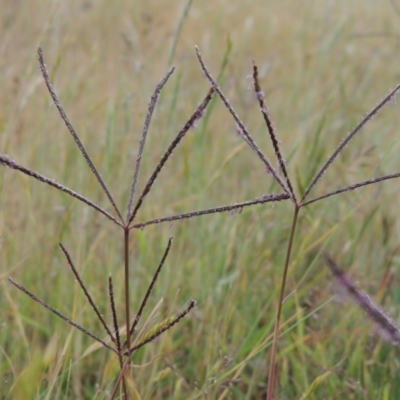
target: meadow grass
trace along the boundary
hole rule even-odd
[[[286,6],[261,2],[194,2],[162,1],[71,3],[33,1],[27,6],[12,2],[2,6],[0,77],[3,91],[0,101],[1,153],[8,153],[16,160],[81,192],[106,208],[106,199],[74,145],[49,98],[38,69],[36,49],[39,44],[45,49],[50,76],[65,108],[119,204],[125,206],[147,104],[154,87],[173,63],[177,69],[161,96],[148,137],[139,182],[140,191],[165,149],[209,89],[196,59],[195,44],[264,152],[272,159],[274,154],[251,87],[252,59],[257,62],[268,108],[275,124],[296,190],[303,191],[340,141],[398,80],[400,19],[390,2],[378,6],[362,1]],[[132,231],[131,309],[137,310],[171,233],[175,243],[150,299],[146,317],[160,302],[156,323],[183,309],[189,297],[198,300],[192,315],[134,357],[134,365],[150,364],[134,370],[135,381],[143,399],[233,398],[256,399],[265,397],[270,349],[292,213],[289,202],[245,208],[242,213],[214,215]],[[120,231],[91,209],[18,173],[1,169],[1,260],[0,397],[22,399],[107,398],[118,370],[118,362],[89,339],[26,298],[6,281],[10,276],[92,331],[101,332],[68,268],[57,244],[66,243],[82,276],[105,316],[110,317],[106,294],[108,274],[113,275],[117,310],[124,313],[123,266]],[[397,204],[399,183],[395,180],[330,199],[307,208],[299,217],[282,316],[282,328],[277,357],[276,393],[279,399],[396,398],[400,395],[398,349],[381,341],[360,309],[347,302],[337,303],[330,273],[320,255],[325,247],[362,289],[370,294],[394,319],[400,298],[397,288],[398,246]],[[217,97],[207,113],[170,159],[138,216],[142,221],[192,210],[243,201],[278,190],[276,184],[235,132],[235,125]],[[398,107],[393,103],[372,120],[335,161],[313,192],[315,196],[362,180],[398,171]]]

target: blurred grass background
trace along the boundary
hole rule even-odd
[[[107,201],[81,157],[50,99],[38,70],[36,48],[41,44],[54,86],[70,118],[121,207],[125,207],[141,128],[151,92],[172,63],[177,69],[164,90],[150,130],[141,171],[141,188],[171,140],[209,89],[193,52],[197,43],[207,63],[263,150],[273,158],[273,153],[251,89],[251,59],[259,65],[266,100],[298,191],[302,191],[318,168],[348,131],[400,80],[400,2],[362,0],[309,2],[139,0],[134,2],[72,1],[2,1],[0,33],[0,151],[107,207]],[[265,394],[268,369],[268,354],[292,212],[289,202],[246,209],[241,214],[208,216],[181,223],[160,225],[135,232],[131,241],[133,310],[137,308],[171,234],[175,235],[173,248],[152,296],[147,314],[164,297],[158,321],[182,308],[190,297],[197,300],[198,308],[186,320],[135,356],[135,365],[146,364],[159,355],[150,365],[135,370],[136,385],[144,399],[260,399]],[[110,318],[106,293],[108,274],[114,275],[119,311],[123,312],[122,232],[87,207],[16,172],[2,169],[0,173],[1,284],[0,297],[0,397],[6,399],[103,399],[109,392],[118,367],[109,353],[101,349],[81,358],[93,342],[32,302],[5,281],[10,276],[89,329],[102,334],[57,246],[63,240],[103,312]],[[316,204],[302,211],[294,249],[283,316],[284,326],[279,347],[277,392],[278,399],[392,399],[400,397],[399,350],[381,341],[362,312],[350,303],[334,301],[335,288],[319,253],[325,245],[360,288],[370,294],[394,319],[399,318],[399,182],[391,181]],[[210,112],[186,138],[162,172],[138,217],[142,220],[244,200],[278,190],[258,160],[237,136],[231,117],[217,99]],[[343,152],[312,192],[316,195],[375,176],[400,171],[398,109],[394,102],[371,121]]]

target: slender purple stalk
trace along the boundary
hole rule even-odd
[[[172,67],[156,86],[155,90],[151,97],[148,107],[148,111],[147,113],[142,131],[142,134],[139,146],[132,182],[130,194],[127,209],[127,220],[129,220],[132,208],[140,167],[145,144],[148,131],[151,121],[153,113],[161,91],[164,86],[174,71],[174,67]]]
[[[281,315],[283,306],[285,290],[287,278],[291,256],[294,239],[294,235],[295,235],[300,208],[297,204],[295,207],[290,236],[286,253],[285,263],[281,282],[281,286],[279,294],[278,308],[277,310],[273,336],[270,362],[270,366],[268,374],[268,383],[266,400],[273,400],[274,389],[275,381],[276,359],[280,326]]]
[[[303,207],[328,197],[348,191],[354,190],[358,188],[377,183],[383,181],[400,177],[400,173],[395,173],[397,174],[392,174],[376,178],[374,178],[355,184],[347,186],[317,197],[305,202],[301,205]]]
[[[226,206],[222,206],[203,210],[190,212],[176,215],[168,217],[159,218],[136,224],[131,226],[131,229],[136,228],[143,228],[149,225],[162,223],[165,222],[170,222],[178,220],[190,219],[194,217],[210,214],[225,212],[233,212],[237,210],[239,211],[246,207],[258,204],[263,204],[269,202],[276,202],[288,199],[291,197],[287,194],[283,193],[278,195],[272,194],[266,195],[247,201]]]
[[[50,81],[46,66],[44,61],[43,54],[41,47],[38,47],[38,53],[41,72],[46,84],[47,88],[52,99],[59,112],[60,115],[87,163],[115,210],[121,221],[123,221],[122,216],[114,200],[105,183],[101,177],[97,169],[94,165],[91,159],[81,141],[78,135],[73,127],[60,102]]]
[[[108,282],[109,283],[108,287],[110,303],[113,320],[113,324],[115,333],[117,350],[118,350],[118,357],[119,361],[120,369],[123,370],[124,361],[123,356],[121,352],[121,343],[119,329],[117,314],[115,304],[114,295],[113,282],[110,274]],[[123,386],[124,398],[128,400],[128,394],[127,387],[125,381],[123,381]]]
[[[211,84],[214,89],[218,94],[228,110],[231,114],[240,129],[241,133],[246,137],[246,141],[248,144],[263,162],[268,170],[273,176],[276,181],[281,187],[284,191],[290,195],[290,193],[285,183],[279,175],[268,159],[264,154],[251,136],[245,125],[236,112],[233,108],[230,102],[224,94],[214,78],[212,76],[205,64],[203,60],[200,52],[197,46],[195,48],[202,69],[206,77]]]
[[[130,325],[130,287],[129,264],[129,237],[130,231],[127,225],[124,229],[124,263],[125,297],[125,319],[126,329],[128,329]],[[128,349],[130,346],[130,336],[128,333],[127,338],[127,343]]]
[[[68,251],[63,245],[62,243],[58,243],[63,252],[71,269],[75,276],[88,301],[105,330],[114,344],[116,344],[116,341],[106,322],[100,312],[93,299],[77,271]]]
[[[119,221],[106,211],[95,203],[79,194],[68,188],[60,184],[54,180],[46,177],[28,168],[22,166],[17,163],[5,155],[0,155],[0,165],[5,165],[12,169],[17,170],[39,181],[49,185],[81,201],[104,215],[112,221],[121,227],[121,222]]]
[[[133,221],[145,198],[150,191],[154,183],[165,164],[175,149],[187,133],[193,126],[199,118],[200,119],[204,114],[204,111],[211,100],[213,92],[213,89],[210,89],[207,95],[202,102],[196,109],[192,115],[170,145],[152,174],[149,179],[136,205],[133,210],[129,219],[129,224]]]
[[[280,166],[280,168],[285,178],[287,186],[291,195],[292,200],[297,204],[297,201],[287,170],[285,161],[281,151],[277,137],[264,100],[265,96],[264,92],[261,89],[258,76],[258,69],[256,65],[253,60],[253,77],[255,93],[258,101],[260,110],[262,114],[268,130],[271,141],[273,145],[274,151]]]
[[[400,89],[400,83],[394,89],[365,116],[361,121],[345,138],[339,145],[329,159],[325,163],[321,168],[317,174],[313,179],[311,183],[305,192],[301,200],[301,204],[306,199],[310,192],[338,155],[351,140],[361,129],[365,124],[369,121],[388,103],[392,100]]]
[[[116,350],[101,339],[95,335],[67,317],[61,313],[39,298],[23,286],[16,282],[12,278],[8,278],[9,282],[12,284],[32,299],[43,307],[47,309],[69,324],[74,327],[101,344],[106,348],[117,354]]]
[[[119,327],[115,303],[113,286],[113,282],[110,274],[108,282],[109,283],[108,288],[110,303],[111,311],[113,320],[113,324],[114,328],[117,348],[119,354],[121,351],[121,343],[120,338]]]

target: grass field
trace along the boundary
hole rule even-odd
[[[151,125],[139,179],[141,189],[166,148],[209,89],[193,48],[198,45],[208,66],[263,150],[274,161],[274,153],[251,86],[252,59],[259,65],[261,85],[297,192],[301,194],[339,142],[380,99],[400,81],[400,2],[352,0],[308,2],[139,0],[134,2],[74,1],[2,2],[0,33],[0,151],[94,200],[112,213],[104,194],[82,158],[52,103],[38,68],[37,47],[42,46],[50,76],[65,109],[120,206],[125,209],[143,122],[153,88],[172,64],[177,69],[163,91]],[[142,399],[265,399],[271,342],[293,210],[289,201],[246,208],[240,213],[223,213],[131,231],[131,308],[136,311],[171,235],[175,236],[170,255],[150,298],[146,316],[158,305],[154,324],[183,309],[190,298],[197,300],[197,308],[179,324],[134,355],[134,379]],[[103,338],[103,333],[58,248],[60,240],[68,247],[79,270],[106,318],[111,321],[107,295],[107,278],[113,276],[118,311],[124,314],[122,232],[86,206],[15,171],[0,168],[0,399],[107,399],[119,370],[117,358],[102,348],[93,348],[93,341],[30,300],[6,281],[10,276],[56,308]],[[348,299],[341,297],[320,252],[327,249],[361,290],[369,294],[395,320],[400,318],[400,221],[399,217],[400,181],[392,180],[324,200],[303,210],[298,221],[283,308],[281,334],[277,356],[276,399],[400,399],[399,349],[383,341],[363,312]],[[247,200],[279,189],[258,159],[235,132],[235,124],[217,96],[206,114],[173,153],[140,211],[139,221]],[[370,121],[335,161],[312,192],[314,196],[363,180],[399,171],[399,108],[394,101]]]

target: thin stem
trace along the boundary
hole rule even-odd
[[[129,331],[129,336],[132,336],[134,334],[136,327],[139,322],[148,299],[157,280],[162,268],[169,253],[171,246],[173,238],[172,239],[172,235],[169,239],[168,244],[164,252],[163,256],[155,273],[146,293],[143,299],[138,312],[137,313],[135,318]]]
[[[393,174],[387,175],[382,177],[374,178],[355,184],[347,186],[317,197],[310,200],[306,202],[301,204],[301,207],[306,206],[313,203],[326,198],[332,196],[348,191],[354,190],[358,188],[377,183],[382,181],[396,178],[400,177],[400,173],[395,173],[397,174]]]
[[[214,89],[218,94],[237,124],[239,128],[241,133],[245,138],[245,140],[248,144],[263,162],[268,170],[273,176],[276,181],[281,187],[284,191],[290,195],[290,193],[286,185],[272,165],[268,159],[264,154],[251,136],[245,125],[231,105],[230,102],[224,94],[214,78],[212,76],[205,64],[200,52],[197,46],[195,48],[202,69],[206,77],[211,84]]]
[[[257,204],[263,204],[269,202],[275,202],[285,200],[290,198],[289,194],[283,193],[278,195],[272,194],[266,195],[244,202],[226,206],[222,206],[208,209],[190,212],[188,213],[180,214],[168,217],[159,218],[136,224],[131,226],[131,229],[136,228],[136,229],[145,227],[153,224],[157,224],[165,222],[169,222],[178,220],[191,219],[191,218],[209,214],[225,212],[239,210],[239,211],[245,207],[251,206]]]
[[[122,367],[120,371],[116,381],[113,389],[110,395],[109,399],[112,400],[115,398],[117,391],[121,381],[122,379],[125,389],[125,381],[124,377],[125,371],[129,366],[130,364],[130,360],[131,359],[127,358]],[[125,394],[125,399],[128,400],[128,398]]]
[[[172,154],[174,150],[184,137],[186,134],[193,126],[204,114],[204,112],[212,97],[213,89],[210,89],[203,101],[196,109],[192,115],[170,145],[167,150],[164,154],[159,163],[150,177],[129,218],[129,224],[133,221],[145,198],[150,191],[154,183],[165,164],[169,158]]]
[[[389,94],[368,113],[362,120],[347,136],[339,145],[329,159],[325,163],[321,168],[317,174],[313,179],[311,183],[305,192],[300,202],[301,204],[304,201],[318,181],[326,171],[330,165],[335,160],[338,155],[348,143],[361,129],[365,124],[369,121],[388,103],[393,99],[396,94],[400,89],[400,84],[398,84]]]
[[[130,194],[127,209],[127,220],[128,220],[132,210],[132,206],[136,189],[137,182],[143,153],[147,135],[150,124],[155,107],[161,91],[164,86],[174,71],[174,67],[172,67],[156,86],[156,87],[152,95],[148,106],[148,110],[142,131],[142,134],[140,142],[132,181]]]
[[[5,165],[12,169],[17,170],[41,182],[49,185],[79,200],[98,211],[115,223],[120,226],[122,226],[121,222],[119,221],[110,214],[95,203],[79,194],[55,181],[55,180],[48,178],[28,168],[22,166],[17,163],[5,155],[0,155],[0,165]]]
[[[275,381],[276,358],[280,325],[281,314],[283,306],[284,296],[286,283],[290,260],[292,248],[300,207],[296,206],[295,208],[289,240],[284,268],[282,279],[277,312],[276,316],[276,320],[274,329],[269,372],[268,381],[267,396],[267,400],[273,400],[273,396]]]
[[[123,356],[121,352],[121,344],[119,331],[119,327],[116,310],[114,297],[114,293],[112,277],[110,274],[108,282],[109,283],[108,287],[110,303],[111,311],[113,319],[113,324],[116,338],[116,342],[118,353],[118,357],[121,371],[123,368],[123,363],[124,365]],[[126,400],[128,399],[128,395],[127,388],[124,380],[123,383],[123,387],[124,397]]]
[[[125,277],[125,302],[126,324],[126,329],[128,330],[130,325],[130,292],[129,261],[129,232],[130,232],[127,226],[124,230],[124,255]],[[130,336],[128,331],[127,333],[127,337],[126,342],[129,349],[130,346]]]
[[[12,278],[8,278],[9,282],[20,290],[32,299],[43,307],[47,309],[69,324],[82,332],[93,339],[101,344],[106,348],[110,350],[115,353],[118,352],[112,347],[89,331],[84,328],[61,313],[39,298],[23,286],[16,282]]]
[[[105,183],[101,177],[97,169],[94,165],[92,161],[80,139],[77,133],[73,127],[61,104],[55,91],[51,83],[44,60],[43,56],[43,52],[40,46],[38,50],[39,61],[41,72],[50,95],[54,103],[58,110],[61,117],[73,138],[83,156],[92,172],[95,176],[116,212],[121,221],[123,221],[122,216],[114,200]]]
[[[105,330],[114,344],[117,344],[115,339],[106,322],[100,312],[93,299],[81,278],[71,258],[69,253],[62,243],[58,243],[63,252],[71,269],[91,306],[94,311],[100,322],[103,326]]]
[[[293,202],[297,204],[297,200],[287,171],[286,164],[281,151],[273,125],[272,121],[269,115],[264,99],[265,99],[265,95],[262,90],[259,82],[258,73],[258,69],[256,65],[253,60],[253,74],[254,88],[255,92],[259,105],[260,110],[262,114],[269,133],[269,135],[273,145],[275,154],[280,166],[280,168],[285,178],[287,186],[291,195]]]

